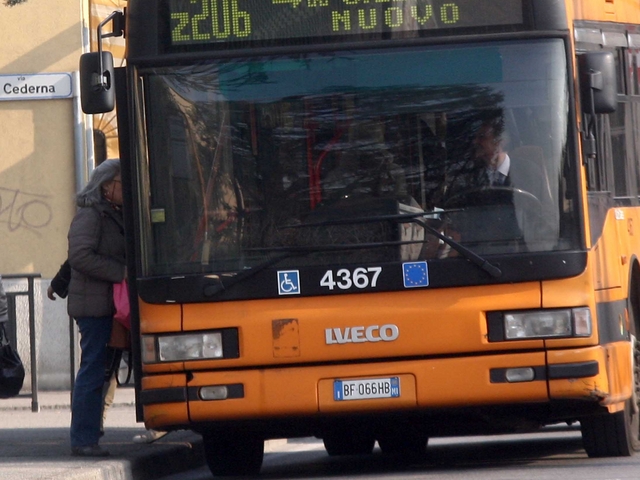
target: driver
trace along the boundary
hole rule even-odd
[[[512,174],[512,160],[505,150],[506,138],[504,134],[504,121],[501,113],[491,111],[466,128],[472,131],[466,144],[465,169],[461,169],[457,177],[453,177],[449,196],[443,209],[453,209],[446,216],[445,234],[482,253],[502,253],[506,251],[516,251],[522,248],[523,236],[516,213]],[[456,255],[448,251],[447,256]],[[460,134],[460,144],[464,140]]]
[[[518,223],[528,247],[534,250],[552,248],[558,233],[558,214],[549,177],[544,166],[544,153],[540,146],[521,146],[511,150],[512,159],[503,149],[507,141],[502,115],[484,119],[473,139],[474,158],[484,167],[484,179],[479,186],[492,188],[509,187],[516,187],[517,191],[527,193],[532,200],[527,201],[525,194],[513,195],[512,200],[518,214]]]

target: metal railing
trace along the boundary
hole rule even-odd
[[[31,401],[31,408],[32,412],[39,412],[38,395],[38,386],[36,344],[34,281],[37,278],[41,278],[41,274],[2,274],[2,280],[27,280],[27,290],[11,291],[6,291],[9,317],[7,332],[10,342],[17,347],[17,310],[16,297],[21,296],[28,296],[29,347],[30,351]]]

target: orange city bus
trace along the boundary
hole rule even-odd
[[[640,230],[638,201],[640,137],[640,5],[626,0],[310,0],[129,0],[125,13],[115,12],[99,27],[99,37],[124,34],[127,44],[126,67],[113,69],[109,52],[86,53],[81,59],[82,103],[87,114],[117,109],[124,184],[138,400],[146,427],[164,430],[192,429],[202,435],[207,463],[215,475],[253,474],[260,471],[266,439],[314,436],[322,439],[329,455],[370,454],[376,441],[384,454],[418,454],[436,436],[527,431],[558,422],[580,423],[585,451],[592,457],[630,455],[640,448],[638,346],[636,340],[640,311]],[[500,184],[487,180],[496,165],[509,165]]]

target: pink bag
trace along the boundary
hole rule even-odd
[[[115,309],[114,319],[120,323],[128,329],[131,327],[130,316],[130,308],[128,288],[127,280],[125,279],[121,282],[113,285],[113,297]]]

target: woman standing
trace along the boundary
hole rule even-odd
[[[75,382],[72,401],[71,445],[72,455],[95,457],[106,456],[110,453],[99,446],[100,428],[102,413],[102,394],[107,344],[110,338],[114,311],[113,294],[113,284],[121,282],[126,275],[124,229],[122,215],[122,192],[119,160],[111,159],[103,162],[95,169],[88,184],[76,197],[77,204],[80,208],[72,221],[68,236],[69,247],[68,260],[72,270],[68,296],[68,313],[75,319],[80,333],[81,361]]]

